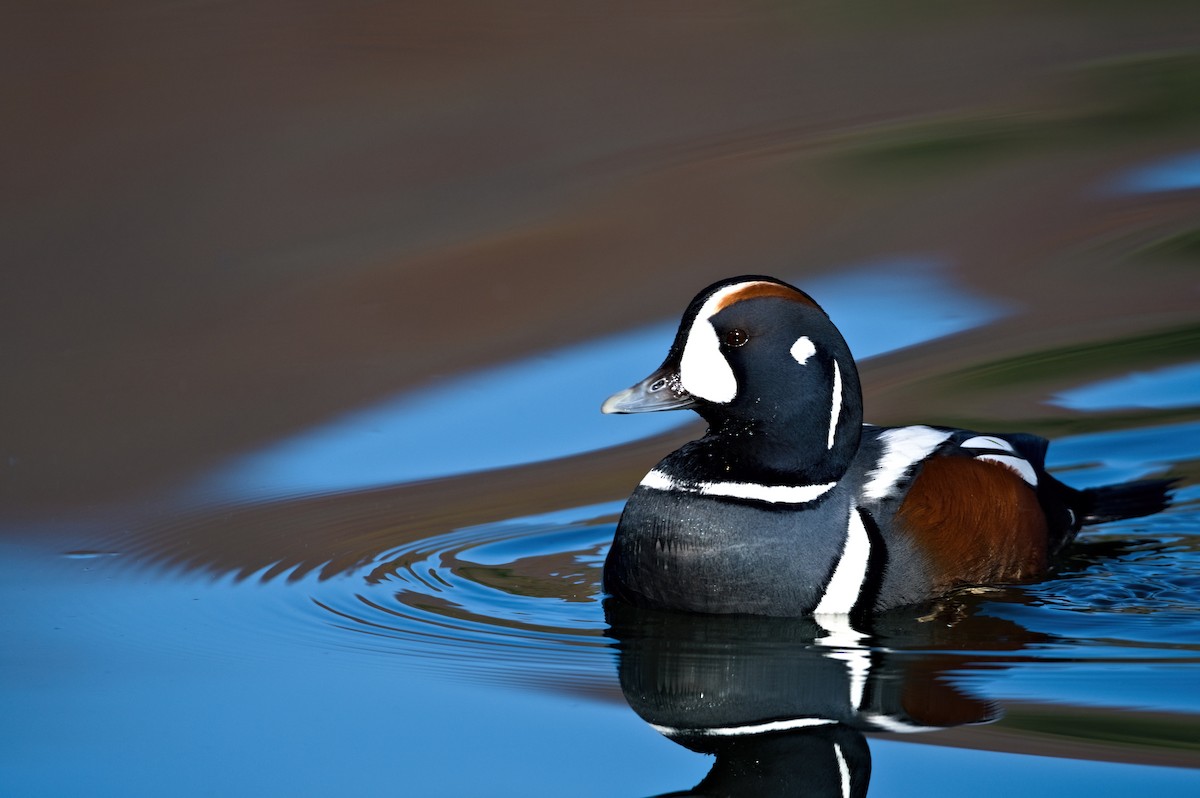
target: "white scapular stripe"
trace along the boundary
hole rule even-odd
[[[828,433],[827,449],[832,449],[835,438],[835,432],[839,421],[842,399],[842,380],[838,363],[834,360],[833,386],[831,416]]]
[[[912,465],[926,457],[942,443],[950,437],[951,433],[924,426],[911,426],[887,430],[880,437],[883,448],[878,464],[870,473],[870,477],[863,489],[863,496],[869,499],[881,499],[887,497],[898,481],[902,479]]]
[[[813,501],[826,493],[834,487],[836,483],[791,486],[783,485],[764,485],[755,483],[735,482],[686,482],[674,479],[668,475],[656,469],[649,472],[640,483],[643,487],[666,491],[680,491],[702,495],[759,501],[770,503],[801,504]]]
[[[816,351],[815,346],[811,340],[806,336],[802,336],[795,341],[789,350],[791,355],[800,365],[804,365],[807,361]]]
[[[840,776],[841,788],[841,795],[845,798],[850,798],[851,779],[848,767],[844,756],[840,744],[834,743],[834,751]]]
[[[846,538],[840,558],[822,597],[814,610],[814,615],[848,615],[858,599],[866,575],[870,550],[870,541],[857,508],[851,506]]]
[[[782,731],[815,726],[835,724],[836,720],[820,718],[795,718],[729,727],[683,728],[650,724],[656,731],[667,736],[711,736],[722,737],[751,735]]]
[[[1008,442],[998,438],[990,436],[977,436],[967,440],[960,444],[962,448],[975,449],[991,449],[1004,451],[1015,454],[1015,450]]]
[[[1021,478],[1027,483],[1033,487],[1037,487],[1038,483],[1037,476],[1032,466],[1025,460],[1015,456],[986,454],[976,456],[976,459],[991,461],[1008,467],[1016,471]]]

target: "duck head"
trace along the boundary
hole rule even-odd
[[[862,422],[861,390],[856,366],[845,340],[818,304],[806,293],[770,276],[744,276],[722,280],[701,291],[687,308],[665,361],[643,381],[606,399],[601,410],[606,413],[635,413],[688,408],[694,410],[709,423],[709,433],[730,440],[751,440],[760,457],[779,470],[802,470],[819,479],[827,472],[835,479],[845,470],[858,447]]]

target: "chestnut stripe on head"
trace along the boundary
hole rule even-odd
[[[713,312],[717,312],[737,302],[750,299],[765,297],[778,297],[810,306],[819,309],[818,305],[805,293],[789,286],[778,283],[766,281],[752,281],[732,285],[718,292],[713,296],[722,295]]]

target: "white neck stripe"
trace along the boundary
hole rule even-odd
[[[834,443],[836,430],[840,415],[842,399],[842,382],[839,365],[835,359],[834,363],[833,390],[831,404],[831,418],[828,433],[828,439],[827,448],[832,449]]]
[[[656,731],[667,736],[693,735],[698,736],[715,736],[720,737],[750,735],[782,731],[815,726],[836,724],[836,720],[820,718],[796,718],[792,719],[771,721],[732,727],[694,728],[690,729],[650,724]]]
[[[680,491],[702,495],[751,500],[770,503],[799,504],[811,502],[825,494],[835,486],[836,482],[812,485],[767,485],[743,482],[685,482],[677,480],[656,469],[648,473],[642,481],[641,486],[653,489],[667,491]]]

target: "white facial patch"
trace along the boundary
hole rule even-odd
[[[737,381],[729,364],[720,350],[720,341],[711,320],[719,311],[728,297],[763,281],[749,281],[727,286],[715,292],[704,302],[688,330],[680,363],[680,381],[684,390],[696,397],[720,404],[727,404],[737,396]]]
[[[807,336],[800,336],[789,350],[791,355],[800,365],[804,365],[811,356],[815,354],[815,346]]]
[[[737,394],[737,381],[729,364],[720,350],[720,343],[715,329],[709,320],[698,316],[689,331],[680,364],[680,380],[683,387],[690,394],[710,401],[723,404],[731,402]]]

